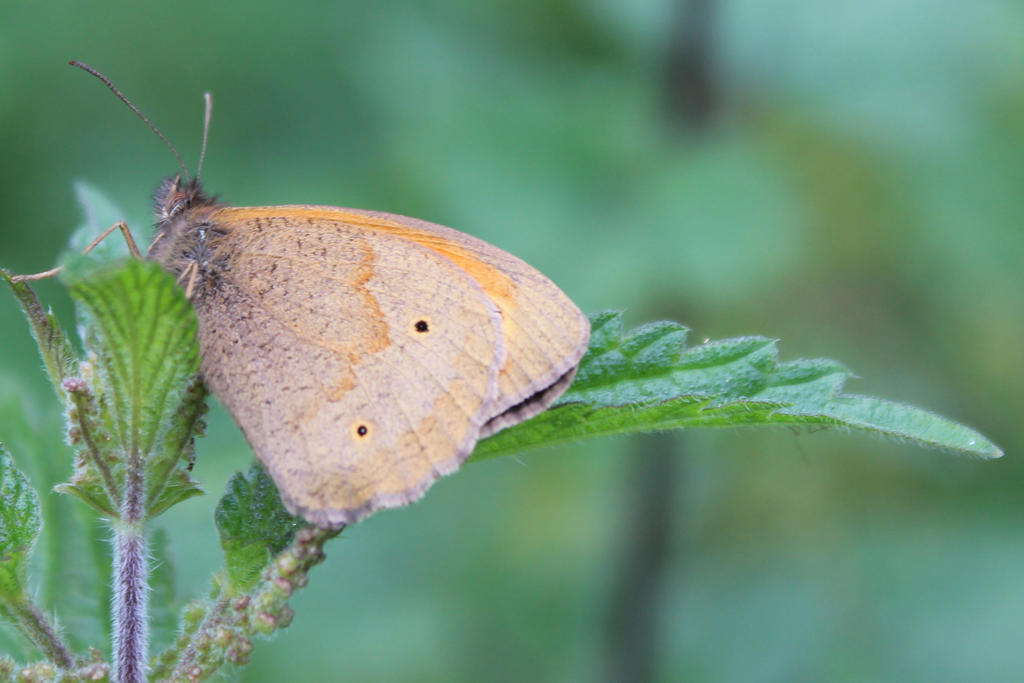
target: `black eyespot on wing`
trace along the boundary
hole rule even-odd
[[[351,439],[355,442],[369,441],[373,423],[362,417],[358,417],[350,424],[350,431]]]
[[[416,331],[421,333],[425,333],[429,331],[429,326],[426,320],[418,320],[414,326]]]

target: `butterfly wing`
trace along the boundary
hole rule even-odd
[[[378,509],[401,506],[418,498],[437,477],[455,470],[472,451],[477,439],[536,414],[549,405],[570,383],[589,338],[589,321],[553,283],[522,261],[482,241],[449,228],[401,216],[331,207],[292,206],[217,209],[207,220],[211,232],[209,262],[214,264],[192,297],[199,317],[204,379],[240,425],[258,457],[268,469],[290,509],[325,527],[352,523]]]
[[[205,279],[193,298],[199,320],[203,378],[237,421],[262,463],[267,467],[289,509],[324,527],[352,523],[377,509],[400,506],[418,498],[436,477],[454,471],[472,450],[481,429],[493,413],[498,391],[498,376],[506,358],[499,311],[476,282],[450,260],[400,238],[341,221],[311,220],[278,206],[271,216],[215,216],[210,225],[225,227],[213,250],[217,268]]]
[[[518,258],[482,240],[441,225],[394,214],[330,207],[301,207],[302,211],[315,218],[333,217],[352,225],[364,226],[382,235],[397,235],[446,258],[457,265],[475,281],[500,311],[502,332],[507,351],[498,379],[498,394],[492,406],[491,414],[480,432],[481,438],[529,418],[547,408],[571,383],[580,359],[587,348],[590,330],[588,319],[568,297],[544,275]]]

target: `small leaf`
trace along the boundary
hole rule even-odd
[[[204,490],[182,466],[174,469],[157,496],[148,507],[150,517],[154,517],[164,512],[171,507],[190,498],[205,494]]]
[[[689,427],[798,424],[842,426],[984,457],[1000,457],[1001,451],[981,434],[969,428],[923,410],[881,399],[839,394],[850,375],[846,368],[832,360],[801,360],[778,364],[776,341],[762,337],[744,337],[683,348],[687,328],[669,321],[644,325],[623,339],[621,314],[604,312],[592,317],[591,344],[580,365],[575,382],[551,409],[528,421],[505,430],[479,443],[472,458],[480,460],[547,445],[608,435]]]
[[[0,442],[0,593],[8,599],[19,597],[25,593],[25,577],[29,555],[41,529],[41,521],[38,495],[24,474],[15,467],[13,460],[4,445]]]
[[[79,377],[66,379],[62,384],[69,408],[66,413],[68,440],[75,453],[70,483],[56,485],[53,490],[74,495],[88,504],[103,515],[116,517],[120,504],[121,489],[117,474],[124,459],[123,455],[112,435],[111,417],[101,401],[105,387],[96,380],[93,363],[80,363],[80,369],[89,379]]]
[[[254,464],[247,474],[236,473],[228,483],[227,490],[215,509],[215,521],[225,555],[227,576],[226,594],[231,595],[247,591],[256,585],[261,571],[272,556],[285,548],[292,540],[296,531],[304,525],[301,519],[293,516],[286,510],[271,479],[258,464]]]
[[[106,490],[98,477],[93,477],[92,468],[87,468],[81,477],[77,476],[69,483],[57,484],[53,491],[66,495],[72,496],[87,504],[94,510],[104,516],[111,517],[118,517],[118,512],[107,494]]]

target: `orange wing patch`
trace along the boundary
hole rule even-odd
[[[516,288],[514,281],[509,276],[481,261],[472,253],[461,246],[434,233],[409,227],[394,221],[331,207],[303,206],[270,206],[266,207],[228,207],[220,209],[212,219],[217,220],[217,214],[230,214],[229,222],[235,224],[256,218],[278,218],[302,220],[313,222],[340,222],[402,237],[421,245],[451,260],[475,280],[500,309],[507,309],[513,304]]]

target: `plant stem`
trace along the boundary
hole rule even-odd
[[[4,605],[3,610],[22,634],[38,647],[41,652],[51,661],[65,669],[71,669],[75,667],[74,657],[70,649],[62,640],[55,626],[31,600],[27,595],[22,595]]]
[[[226,661],[239,666],[245,664],[252,649],[252,637],[256,635],[268,636],[277,629],[286,627],[291,621],[293,613],[287,602],[293,593],[307,584],[307,574],[310,569],[324,560],[323,544],[340,533],[342,529],[321,529],[306,527],[297,532],[291,544],[272,559],[264,570],[262,582],[248,593],[227,596],[221,592],[187,642],[177,646],[181,653],[172,671],[166,678],[170,681],[199,681],[209,679]]]
[[[228,614],[229,600],[220,597],[209,611],[185,647],[169,678],[170,681],[201,680],[207,676],[220,665],[219,661],[214,662],[208,671],[202,666],[208,662],[198,663],[199,655],[199,645],[205,641],[211,638],[217,627],[230,622]]]
[[[115,525],[113,591],[114,595],[113,640],[115,680],[121,683],[142,683],[145,679],[148,643],[147,609],[148,605],[148,571],[143,498],[143,468],[139,456],[132,454],[125,476],[125,492],[121,518]]]

